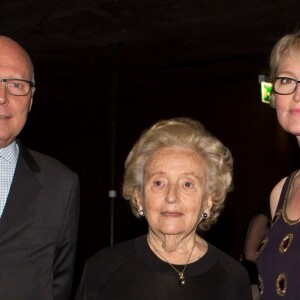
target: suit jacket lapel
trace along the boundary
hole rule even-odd
[[[36,173],[40,171],[39,167],[30,153],[25,147],[18,143],[20,151],[13,179],[10,190],[4,210],[2,215],[0,219],[0,236],[16,223],[19,218],[23,215],[27,208],[35,199],[42,187],[35,175]]]

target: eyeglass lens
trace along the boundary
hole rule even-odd
[[[16,79],[11,80],[7,79],[5,82],[5,85],[7,90],[10,94],[19,96],[26,95],[28,94],[31,87],[31,85],[29,82],[20,80],[14,80]]]
[[[275,79],[274,86],[274,91],[277,93],[285,95],[291,94],[295,92],[298,82],[298,81],[292,78],[284,77],[279,77]]]

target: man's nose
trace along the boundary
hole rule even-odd
[[[7,94],[5,84],[6,83],[0,82],[0,105],[2,105],[6,103],[7,101]]]

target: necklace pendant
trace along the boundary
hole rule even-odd
[[[186,282],[185,283],[185,278],[183,273],[181,273],[183,272],[179,273],[179,284],[180,286],[184,286]]]

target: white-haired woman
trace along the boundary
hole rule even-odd
[[[108,299],[181,299],[251,300],[250,282],[247,273],[239,263],[207,242],[197,233],[197,229],[207,230],[217,219],[223,207],[226,194],[231,189],[232,171],[232,157],[229,150],[216,138],[211,135],[199,122],[188,118],[176,118],[158,122],[143,133],[129,154],[125,163],[125,172],[123,188],[123,197],[130,201],[133,213],[139,218],[145,218],[149,229],[148,234],[140,237],[102,250],[87,262],[77,295],[77,300]]]

